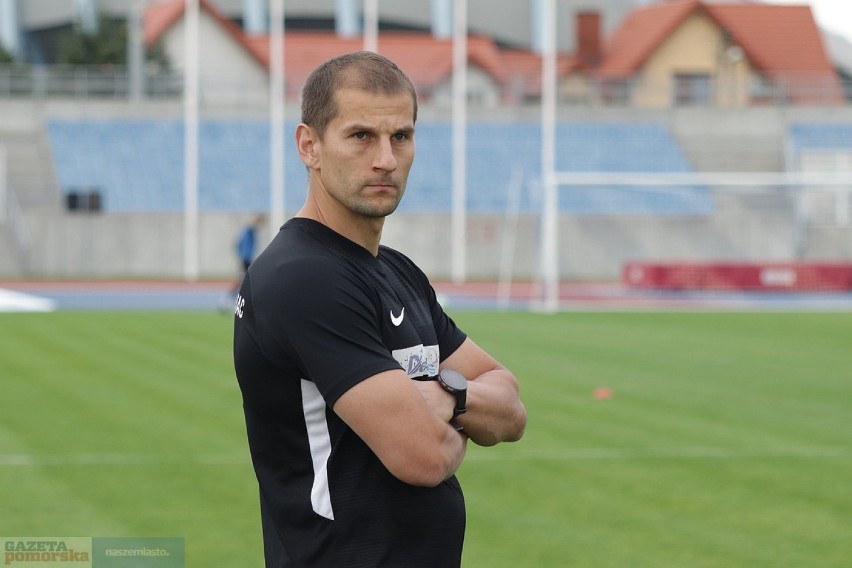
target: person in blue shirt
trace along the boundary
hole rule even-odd
[[[230,306],[237,295],[242,281],[257,252],[258,233],[266,222],[266,218],[264,214],[257,214],[250,223],[245,226],[240,233],[237,240],[235,249],[241,268],[241,275],[232,286],[229,290],[228,296],[223,304],[223,309]]]
[[[264,215],[258,214],[249,225],[244,228],[237,242],[237,253],[242,265],[244,274],[253,260],[255,255],[257,242],[257,232],[263,225],[265,221]]]

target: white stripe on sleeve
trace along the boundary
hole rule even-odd
[[[303,410],[306,424],[314,471],[314,479],[311,494],[312,509],[318,514],[330,520],[335,520],[331,502],[328,479],[327,468],[331,450],[331,444],[325,410],[326,406],[325,400],[313,382],[302,379],[301,384]]]

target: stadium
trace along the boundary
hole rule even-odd
[[[486,450],[472,446],[460,473],[468,504],[464,566],[841,567],[852,555],[846,534],[852,519],[852,430],[847,419],[852,325],[852,45],[818,27],[811,6],[735,0],[455,0],[0,0],[0,370],[4,392],[0,413],[0,535],[13,563],[29,542],[50,542],[92,555],[103,546],[173,551],[150,566],[259,566],[263,553],[257,495],[231,356],[232,320],[218,309],[239,268],[233,247],[240,229],[260,212],[269,219],[260,237],[264,243],[304,202],[308,178],[293,146],[302,84],[313,66],[334,55],[365,48],[389,56],[412,78],[418,93],[417,156],[402,204],[386,223],[382,242],[409,254],[428,275],[455,321],[517,373],[531,421],[523,441]]]

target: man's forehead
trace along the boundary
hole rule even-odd
[[[373,93],[365,90],[350,88],[338,89],[335,95],[336,111],[334,121],[348,122],[361,120],[382,121],[391,120],[413,128],[414,104],[409,94],[405,92],[391,94],[379,93]]]

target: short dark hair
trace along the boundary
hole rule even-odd
[[[417,119],[417,96],[413,84],[404,72],[390,59],[370,51],[355,51],[331,58],[320,65],[310,74],[302,90],[301,121],[316,130],[322,138],[328,124],[338,113],[334,94],[339,90],[345,88],[353,88],[373,93],[393,95],[401,93],[410,93],[413,103],[413,121]]]

